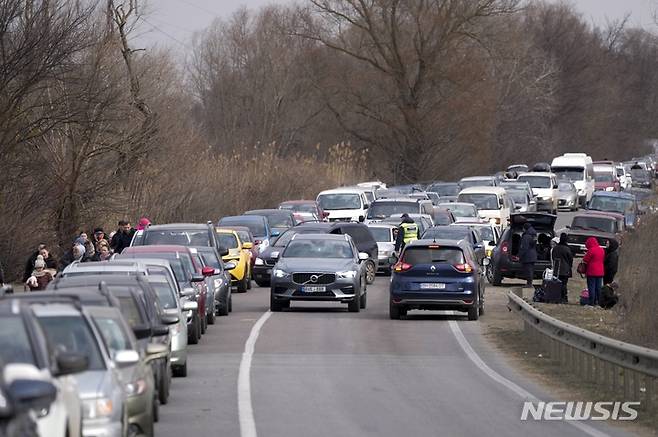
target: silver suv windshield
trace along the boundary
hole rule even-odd
[[[282,256],[284,258],[323,258],[346,259],[352,258],[354,256],[351,245],[346,241],[336,240],[325,240],[320,239],[316,240],[306,240],[292,241],[289,243]]]

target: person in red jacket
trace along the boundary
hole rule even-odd
[[[590,237],[586,241],[587,252],[582,260],[586,265],[586,270],[587,286],[589,293],[589,305],[599,305],[599,295],[603,284],[605,252],[603,248],[601,248],[598,242],[594,237]]]

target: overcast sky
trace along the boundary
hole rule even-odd
[[[292,0],[148,0],[147,12],[142,23],[138,37],[139,44],[147,46],[154,44],[169,46],[179,51],[185,52],[189,47],[193,33],[207,27],[215,17],[226,17],[242,6],[254,9],[267,4],[280,4],[287,3]],[[631,14],[631,24],[654,28],[652,16],[658,0],[572,0],[571,2],[591,21],[598,24],[605,24],[606,20],[612,20],[621,18],[627,13]]]

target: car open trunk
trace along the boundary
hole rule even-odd
[[[537,251],[537,262],[550,265],[551,241],[555,234],[554,227],[557,217],[555,215],[543,213],[518,213],[511,215],[510,224],[512,233],[511,240],[511,252],[512,256],[518,256],[519,252],[521,237],[523,230],[523,225],[527,222],[531,224],[537,233],[537,241],[536,245]]]

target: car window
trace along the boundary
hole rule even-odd
[[[359,194],[339,193],[334,194],[323,194],[318,197],[318,201],[321,207],[325,210],[338,210],[361,209],[361,198]]]
[[[448,183],[448,184],[441,183],[439,184],[433,184],[428,187],[428,191],[435,192],[441,197],[446,196],[457,196],[461,190],[460,185],[456,183],[452,184]]]
[[[563,182],[558,184],[558,190],[561,191],[573,191],[573,185],[570,183]]]
[[[207,230],[190,231],[184,230],[147,230],[143,238],[143,245],[163,245],[167,244],[189,246],[210,246],[209,233]]]
[[[405,249],[403,256],[403,262],[413,265],[424,264],[436,264],[440,263],[455,264],[464,264],[464,256],[461,250],[457,248],[448,248],[420,246],[410,246]]]
[[[351,236],[357,246],[364,243],[370,242],[374,240],[370,232],[367,227],[357,226],[351,225],[353,226],[344,226],[343,233]]]
[[[547,188],[551,188],[551,177],[541,176],[522,175],[518,179],[519,181],[528,182],[531,188],[542,189]]]
[[[412,214],[417,214],[419,211],[419,205],[415,202],[376,201],[376,202],[372,204],[368,210],[367,218],[372,219],[381,219],[389,217],[395,214],[401,214],[405,213]]]
[[[460,202],[471,203],[475,205],[479,210],[496,210],[500,209],[498,198],[495,194],[482,194],[472,193],[466,194],[464,193],[459,195],[458,199]]]
[[[595,230],[603,232],[612,233],[616,232],[616,220],[602,217],[594,217],[592,216],[588,217],[582,216],[580,217],[574,217],[571,225],[572,229]]]
[[[438,212],[433,214],[435,225],[448,225],[452,223],[453,221],[451,217],[449,212]]]
[[[257,217],[233,216],[231,217],[226,217],[222,218],[219,222],[219,227],[226,226],[241,226],[249,228],[250,232],[255,236],[260,237],[267,236],[268,232],[266,227],[264,218],[261,220]]]
[[[5,364],[13,363],[36,364],[35,359],[28,334],[22,318],[18,316],[4,316],[0,318],[0,346],[0,363]]]
[[[218,233],[217,237],[219,246],[227,249],[236,248],[238,247],[238,240],[234,234],[230,233]]]
[[[441,207],[447,209],[452,212],[454,216],[462,218],[467,217],[477,217],[478,215],[477,208],[471,205],[462,205],[451,203],[445,204],[440,204]]]
[[[100,333],[106,347],[110,352],[112,354],[122,350],[130,350],[135,348],[134,344],[131,341],[129,336],[120,320],[111,317],[99,316],[93,316],[92,319],[97,329]]]
[[[160,306],[164,309],[172,309],[177,308],[177,299],[175,293],[175,289],[173,289],[169,283],[160,281],[151,282],[152,287],[156,293]]]
[[[119,295],[121,296],[116,296],[123,316],[131,328],[145,323],[140,310],[137,303],[134,298],[130,295]]]
[[[335,258],[342,259],[352,258],[354,255],[352,248],[348,241],[342,240],[326,240],[294,240],[289,243],[282,255],[283,258]]]
[[[205,251],[200,253],[203,259],[205,265],[206,265],[218,270],[221,270],[222,268],[221,262],[215,254],[216,253],[209,252],[205,252]]]
[[[618,198],[605,196],[594,196],[590,202],[590,209],[609,212],[632,213],[634,210],[635,205],[633,200],[631,199]]]
[[[493,231],[491,227],[480,227],[479,229],[482,239],[488,241],[493,241],[494,239],[494,235]]]
[[[423,239],[439,239],[456,240],[469,239],[469,235],[470,231],[468,228],[456,226],[436,226],[438,227],[433,227],[427,230],[422,236]]]
[[[286,214],[271,214],[266,217],[268,221],[270,228],[288,228],[294,226],[293,220],[291,216]]]
[[[253,240],[249,232],[245,231],[236,231],[239,237],[242,242],[253,242]]]
[[[74,316],[43,316],[38,318],[39,323],[51,346],[54,350],[53,351],[80,353],[86,355],[88,359],[88,370],[104,370],[105,366],[98,343],[90,327],[82,317]]]
[[[392,237],[390,228],[376,227],[371,227],[370,230],[371,233],[377,242],[390,242],[392,241]]]

